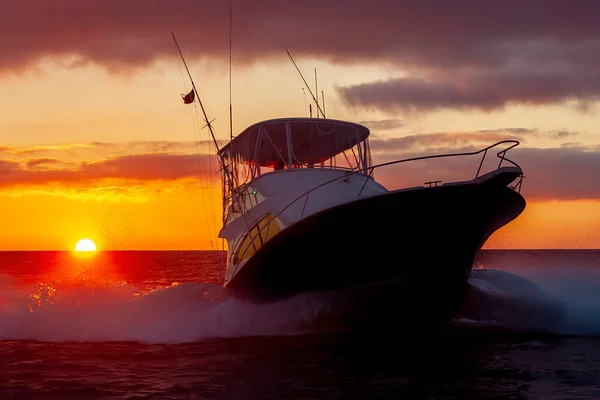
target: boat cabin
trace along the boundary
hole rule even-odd
[[[368,169],[372,164],[368,139],[370,133],[368,128],[359,124],[339,120],[293,117],[262,121],[247,128],[218,152],[223,164],[224,213],[232,203],[235,193],[247,190],[250,182],[267,173],[302,168],[342,169],[352,171]]]

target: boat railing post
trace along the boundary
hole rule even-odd
[[[376,167],[371,167],[370,170],[369,174],[366,178],[357,196],[357,199],[361,195],[369,179],[371,179],[372,174],[375,168]]]
[[[305,195],[305,199],[303,207],[300,218],[303,218],[305,210],[307,204],[308,198],[311,192],[307,192]]]
[[[503,161],[504,161],[506,153],[507,150],[505,150],[503,151],[499,153],[498,152],[499,159],[500,157],[500,161],[498,167],[499,169],[501,166]]]
[[[478,177],[482,167],[484,161],[487,153],[487,149],[485,149],[485,150],[482,157],[479,167],[476,174],[476,178]]]

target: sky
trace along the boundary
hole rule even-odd
[[[288,48],[313,91],[317,70],[318,92],[323,92],[327,117],[361,123],[368,127],[375,162],[418,155],[477,150],[504,139],[517,139],[521,144],[509,154],[526,172],[522,192],[528,203],[523,215],[491,236],[484,248],[600,248],[600,67],[600,29],[597,24],[600,2],[593,0],[478,1],[474,0],[369,0],[287,1],[127,0],[23,0],[4,3],[0,26],[0,134],[0,215],[4,221],[0,236],[0,250],[39,250],[72,249],[79,238],[89,237],[102,249],[219,249],[223,243],[215,237],[221,225],[221,192],[214,151],[197,105],[185,106],[180,96],[192,89],[171,37],[174,31],[220,144],[229,137],[229,9],[232,5],[231,96],[234,135],[259,120],[288,116],[309,116],[310,97],[284,49]],[[476,161],[472,169],[421,168],[420,172],[470,173],[476,170]]]

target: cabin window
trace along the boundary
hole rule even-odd
[[[247,232],[245,234],[233,257],[233,263],[236,264],[247,259],[257,251],[269,240],[278,233],[280,232],[280,225],[270,212],[268,213]]]

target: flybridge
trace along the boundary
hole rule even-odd
[[[368,142],[369,129],[364,126],[346,121],[327,119],[297,118],[285,118],[262,121],[249,127],[219,151],[219,155],[228,165],[232,162],[237,163],[251,164],[260,167],[276,168],[277,166],[291,168],[312,167],[330,162],[331,166],[337,166],[336,156],[340,155],[349,161],[342,167],[351,168],[367,168],[370,164],[370,154]]]

